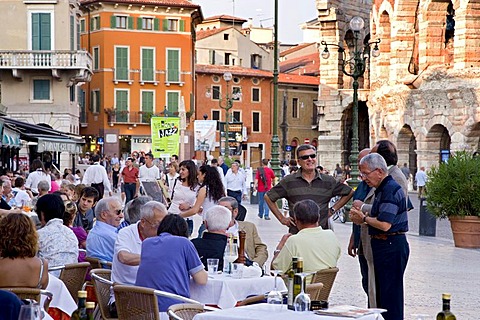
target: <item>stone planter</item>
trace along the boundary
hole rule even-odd
[[[466,248],[480,248],[480,217],[474,216],[467,216],[463,217],[459,216],[450,216],[449,218],[451,225],[454,241],[455,247]]]

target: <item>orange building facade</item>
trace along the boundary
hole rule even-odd
[[[197,64],[196,69],[196,121],[201,121],[205,114],[208,120],[217,120],[225,123],[227,116],[226,108],[227,103],[226,99],[228,94],[229,98],[233,98],[233,105],[229,112],[229,119],[231,124],[242,123],[244,128],[242,134],[242,153],[231,157],[239,160],[247,167],[257,168],[260,164],[261,158],[271,158],[272,119],[273,87],[273,76],[271,72],[257,69],[253,69],[236,66],[204,65]],[[221,153],[220,136],[220,127],[217,127],[215,151],[209,153],[217,158]],[[226,73],[231,73],[232,77],[228,84],[222,76]],[[197,151],[196,159],[205,159],[205,153]]]
[[[93,57],[93,69],[94,73],[91,82],[83,84],[83,98],[81,102],[81,133],[87,142],[85,151],[98,152],[108,155],[118,154],[125,156],[134,151],[150,151],[151,145],[150,120],[152,116],[181,116],[184,107],[187,127],[185,140],[180,143],[184,158],[193,156],[193,149],[187,141],[191,137],[189,121],[194,111],[194,28],[202,19],[200,7],[186,0],[125,0],[109,1],[85,0],[81,2],[83,15],[80,22],[81,47],[87,49]]]

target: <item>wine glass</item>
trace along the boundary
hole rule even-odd
[[[226,273],[228,274],[232,274],[233,268],[233,262],[238,259],[238,245],[235,243],[228,241],[225,248],[225,253],[224,255],[225,259],[228,263],[228,268],[226,268]]]
[[[274,275],[274,289],[268,293],[267,298],[267,303],[270,304],[276,304],[280,305],[280,309],[283,302],[283,295],[281,291],[278,291],[277,286],[277,281],[278,275],[282,272],[279,270],[271,270],[271,271]]]
[[[380,314],[387,311],[386,309],[378,308],[369,308],[368,310],[372,311],[374,313],[375,319],[376,320],[379,318]]]
[[[309,272],[310,273],[304,272],[303,272],[301,273],[297,273],[294,275],[299,276],[300,276],[301,280],[301,292],[295,297],[294,304],[295,311],[303,312],[307,312],[311,310],[310,309],[311,300],[309,295],[305,293],[304,282],[305,277],[313,273]]]
[[[20,309],[18,320],[39,320],[42,318],[41,314],[42,312],[39,304],[37,303],[34,303],[26,305],[22,305]]]

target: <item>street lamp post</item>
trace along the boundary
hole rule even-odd
[[[226,91],[225,98],[219,98],[219,107],[225,110],[226,112],[225,131],[224,129],[225,135],[225,141],[223,151],[223,155],[230,156],[229,139],[229,128],[230,114],[230,110],[233,106],[234,99],[238,99],[242,96],[241,92],[231,93],[230,90],[230,82],[232,79],[232,72],[226,72],[222,75],[226,83]],[[208,89],[205,94],[207,98],[211,98],[211,94]],[[220,139],[221,141],[221,136]]]
[[[280,141],[278,135],[278,116],[277,112],[278,108],[277,104],[278,102],[278,0],[275,0],[274,5],[274,56],[273,79],[274,92],[273,99],[273,109],[271,151],[271,165],[277,179],[281,179],[281,171],[279,157],[279,145]]]
[[[328,48],[330,46],[334,46],[338,48],[338,52],[342,55],[342,71],[344,74],[353,78],[353,103],[352,126],[352,138],[351,153],[349,158],[351,167],[351,179],[347,182],[351,187],[356,188],[359,183],[358,178],[359,174],[357,161],[359,150],[358,125],[358,78],[362,76],[366,69],[366,63],[370,56],[370,46],[375,45],[371,53],[373,57],[378,57],[380,53],[378,46],[380,39],[375,40],[364,44],[360,36],[360,32],[364,27],[364,20],[360,17],[357,16],[352,18],[349,24],[354,36],[353,58],[347,59],[345,49],[341,46],[323,41],[320,43],[325,47],[320,56],[324,59],[328,59],[330,55]]]

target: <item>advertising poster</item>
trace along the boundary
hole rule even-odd
[[[196,120],[194,123],[194,127],[195,151],[214,151],[215,149],[216,128],[217,124],[217,120]]]
[[[156,159],[157,157],[168,158],[174,154],[179,155],[179,144],[180,132],[179,128],[180,122],[180,118],[176,117],[152,117],[151,122],[152,153]]]

